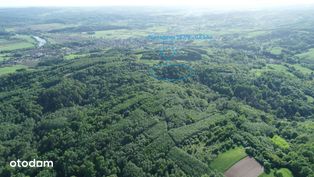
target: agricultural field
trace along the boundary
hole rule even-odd
[[[280,47],[275,47],[271,49],[270,52],[275,55],[280,55],[281,54],[283,49]]]
[[[64,56],[64,59],[67,60],[71,60],[80,58],[89,56],[89,54],[71,54]]]
[[[27,49],[35,47],[35,41],[32,37],[25,35],[16,35],[18,36],[14,36],[8,39],[1,39],[0,42],[0,52],[7,51],[11,51],[21,49]]]
[[[5,55],[0,55],[0,62],[6,59]]]
[[[166,28],[162,26],[157,26],[153,27],[150,27],[143,30],[137,30],[123,29],[113,30],[95,31],[91,32],[91,34],[86,34],[90,37],[102,38],[107,39],[125,39],[132,38],[145,37],[153,33],[163,33],[167,31],[167,28]],[[85,33],[84,35],[86,35]]]
[[[305,75],[311,75],[314,71],[304,66],[302,66],[299,64],[290,64],[284,63],[286,64],[266,64],[268,65],[261,69],[254,69],[250,71],[257,76],[259,76],[266,72],[273,71],[278,72],[284,74],[289,77],[296,77],[297,75],[292,72],[288,67],[293,68],[297,71]]]
[[[42,24],[36,24],[25,27],[31,30],[36,31],[48,32],[52,30],[58,30],[66,28],[78,26],[76,25],[67,24],[57,23],[46,23]],[[24,28],[19,28],[16,30],[22,29]]]
[[[232,149],[223,153],[219,155],[218,156],[214,161],[210,163],[210,167],[213,169],[215,169],[221,172],[225,172],[227,170],[232,166],[242,159],[246,157],[247,155],[242,147],[238,147],[234,149]]]
[[[225,172],[224,175],[227,177],[244,177],[242,176],[249,177],[256,177],[263,173],[264,169],[263,168],[255,159],[250,157],[246,157],[238,162]]]
[[[248,38],[257,38],[255,37],[266,35],[270,33],[267,31],[251,31],[253,32],[248,32],[247,35]]]
[[[101,31],[97,31],[93,32],[96,33],[88,36],[93,37],[100,38],[111,39],[127,39],[133,37],[140,37],[140,36],[144,37],[148,35],[147,32],[143,31],[135,31],[122,29],[120,30],[111,30]]]
[[[1,67],[0,68],[0,76],[3,75],[13,73],[20,69],[27,69],[28,67],[24,65],[13,65],[15,66]]]

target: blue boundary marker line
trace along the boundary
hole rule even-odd
[[[175,46],[170,46],[175,44],[176,41],[181,41],[202,40],[211,40],[212,38],[211,36],[204,34],[195,34],[197,35],[191,34],[169,35],[160,35],[152,34],[148,36],[147,35],[147,39],[151,41],[162,42],[163,46],[160,48],[159,53],[160,58],[166,61],[166,63],[159,64],[155,65],[149,69],[148,74],[149,72],[149,75],[158,80],[163,80],[172,82],[186,79],[190,77],[194,74],[194,71],[192,67],[188,65],[184,64],[177,63],[173,63],[172,59],[177,55],[177,50]],[[184,75],[177,78],[171,78],[164,76],[157,76],[156,70],[164,68],[165,67],[180,67],[184,69],[188,70],[188,73]],[[167,53],[167,49],[169,53],[168,55]],[[168,46],[166,45],[164,44],[168,44]]]
[[[184,64],[176,63],[161,63],[163,64],[158,64],[150,68],[148,72],[151,76],[158,80],[159,80],[172,81],[170,82],[184,80],[194,75],[194,69],[188,65]],[[184,75],[177,78],[172,78],[160,76],[156,75],[156,69],[161,69],[165,67],[180,67],[187,70],[188,72],[188,73]]]

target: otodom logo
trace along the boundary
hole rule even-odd
[[[35,160],[29,161],[22,161],[19,159],[16,161],[11,161],[10,163],[10,167],[17,168],[15,167],[21,168],[25,168],[29,167],[34,168],[46,167],[51,168],[53,167],[53,161],[42,161],[34,159]]]

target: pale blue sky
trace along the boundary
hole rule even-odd
[[[12,7],[10,6],[18,7],[23,7],[28,6],[26,7],[39,6],[116,6],[114,5],[123,6],[174,6],[181,5],[209,7],[216,7],[231,6],[248,7],[271,6],[286,5],[301,4],[305,4],[314,3],[313,0],[0,0],[0,7]]]

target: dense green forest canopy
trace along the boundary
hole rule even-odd
[[[163,14],[157,9],[122,8],[112,9],[81,9],[71,8],[57,9],[27,8],[25,9],[0,9],[0,176],[36,177],[100,177],[105,176],[116,177],[187,177],[191,176],[214,177],[223,176],[224,168],[219,162],[219,158],[227,156],[238,149],[240,158],[248,155],[254,157],[265,169],[265,173],[274,173],[278,176],[286,169],[290,170],[295,177],[314,177],[314,27],[314,9],[310,8],[244,12],[205,12],[200,15],[187,14],[183,9],[165,9]],[[194,40],[180,41],[170,44],[148,40],[147,36],[153,33],[162,35],[193,34],[205,34],[211,36],[210,40]],[[54,168],[11,168],[9,162],[16,159],[31,160],[53,160]],[[171,59],[171,65],[160,56],[160,48],[164,45],[176,46],[176,53]],[[48,42],[42,47],[36,47],[36,40],[31,36],[39,36]],[[153,77],[150,72],[152,68],[159,77]],[[159,79],[180,77],[184,79]]]

